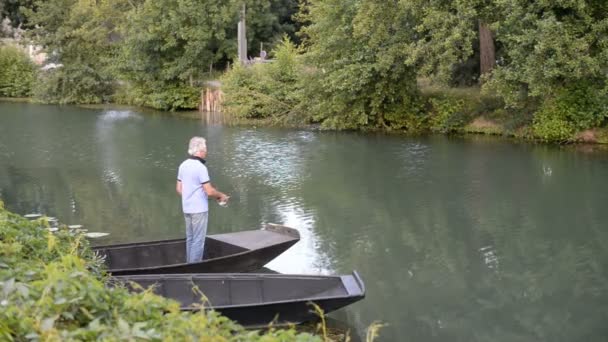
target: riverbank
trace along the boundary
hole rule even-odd
[[[366,132],[383,132],[392,134],[415,135],[442,134],[451,135],[481,135],[498,136],[523,141],[554,144],[608,144],[608,127],[596,127],[575,132],[569,139],[551,139],[541,137],[535,134],[533,116],[515,109],[506,110],[500,99],[490,95],[483,94],[479,87],[467,87],[453,88],[430,85],[426,82],[419,82],[421,96],[427,104],[427,117],[421,119],[417,125],[408,129],[387,129],[383,127],[363,127],[355,130]],[[224,113],[224,122],[230,125],[241,125],[255,127],[283,127],[310,130],[332,130],[323,127],[321,123],[307,123],[278,120],[274,117],[260,118],[256,117],[250,118]]]
[[[497,89],[497,84],[487,81],[484,86],[448,86],[446,82],[435,81],[400,70],[404,75],[387,77],[373,74],[379,71],[364,63],[361,67],[367,74],[349,73],[331,63],[325,68],[310,65],[298,52],[298,48],[288,41],[284,41],[276,50],[276,63],[244,67],[238,65],[226,72],[221,78],[224,95],[223,111],[243,120],[265,120],[273,125],[300,125],[315,124],[324,130],[381,131],[414,134],[438,133],[443,134],[464,134],[468,133],[502,135],[520,139],[563,144],[579,142],[596,143],[606,142],[602,128],[606,123],[606,99],[593,92],[593,86],[574,83],[546,96],[533,96],[524,89]]]
[[[443,133],[458,134],[466,134],[502,136],[520,140],[550,143],[561,143],[608,144],[608,127],[596,127],[574,132],[570,138],[557,140],[544,138],[537,135],[534,130],[534,121],[532,113],[526,113],[525,110],[505,109],[504,105],[499,98],[483,93],[479,87],[469,87],[451,88],[431,85],[424,81],[419,83],[421,94],[432,102],[434,98],[447,98],[453,103],[460,103],[459,110],[466,109],[465,113],[451,112],[450,116],[457,116],[461,115],[464,119],[452,127],[450,131]],[[442,115],[436,112],[430,115]],[[431,126],[428,130],[434,130]]]
[[[437,134],[460,135],[481,135],[500,136],[523,141],[530,141],[546,143],[573,144],[608,144],[608,127],[599,127],[578,131],[570,139],[562,140],[543,139],[534,134],[532,115],[512,110],[505,110],[500,100],[492,96],[483,94],[479,87],[468,87],[454,88],[435,86],[431,85],[427,82],[420,82],[421,95],[427,102],[444,101],[438,106],[429,108],[428,118],[424,120],[416,129],[407,130],[401,129],[389,129],[374,127],[364,127],[357,130],[364,132],[384,132],[394,134],[414,135]],[[272,117],[264,118],[249,118],[225,113],[221,114],[202,111],[186,111],[166,112],[155,109],[115,103],[108,104],[74,105],[78,107],[98,109],[108,107],[130,110],[136,110],[155,115],[170,115],[177,116],[187,119],[198,119],[202,117],[210,123],[234,126],[263,127],[279,127],[309,130],[328,130],[319,123],[309,123],[293,121],[282,121]],[[40,103],[32,98],[23,97],[19,98],[0,97],[0,101],[14,102]]]
[[[49,226],[45,218],[34,221],[30,221],[5,209],[0,200],[0,307],[0,339],[12,340],[37,339],[48,341],[80,340],[199,340],[248,341],[281,341],[299,339],[310,341],[323,340],[309,333],[299,333],[292,329],[277,330],[272,329],[262,332],[248,331],[212,310],[193,314],[181,312],[177,302],[155,295],[150,291],[132,293],[122,286],[107,286],[108,278],[104,271],[102,261],[96,258],[83,235],[63,227],[53,233],[42,227]]]

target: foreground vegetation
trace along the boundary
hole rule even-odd
[[[60,341],[100,340],[107,341],[121,340],[196,341],[322,341],[319,337],[306,333],[297,333],[294,329],[258,331],[246,331],[240,326],[215,312],[210,311],[193,314],[180,312],[178,303],[155,295],[149,291],[135,294],[129,292],[123,287],[106,287],[108,278],[104,273],[101,262],[95,258],[82,235],[65,229],[52,233],[41,227],[47,223],[43,220],[29,221],[4,209],[0,200],[0,340],[17,341],[29,340]]]
[[[23,0],[1,9],[3,16],[26,29],[24,34],[51,53],[51,61],[62,63],[64,67],[39,73],[30,92],[39,100],[52,103],[97,103],[111,101],[170,110],[194,108],[198,105],[201,88],[213,69],[229,70],[223,77],[227,112],[245,120],[259,119],[282,124],[317,124],[326,129],[373,129],[414,132],[453,132],[486,131],[557,142],[583,140],[600,141],[608,112],[608,3],[602,0],[579,0],[531,2],[474,0],[465,2],[409,0],[387,2],[372,0],[239,0],[219,1],[197,0],[114,0],[92,1],[68,0]],[[242,4],[247,4],[247,23],[250,55],[258,55],[260,42],[275,48],[271,54],[276,62],[245,68],[239,65],[229,67],[236,53],[236,24]],[[458,92],[462,86],[474,91]]]

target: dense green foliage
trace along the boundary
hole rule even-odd
[[[34,0],[2,0],[0,3],[0,21],[5,18],[10,20],[10,25],[15,28],[20,27],[27,27],[28,25],[27,18],[24,12],[34,7]]]
[[[534,120],[534,131],[537,136],[545,140],[554,141],[566,141],[570,138],[578,131],[600,126],[608,116],[608,97],[605,89],[598,89],[596,85],[590,84],[590,82],[580,82],[557,90],[555,96],[547,97],[536,114]]]
[[[25,53],[17,48],[11,47],[0,46],[0,96],[13,97],[25,97],[31,94],[32,85],[35,78],[36,68]]]
[[[236,28],[242,1],[164,0],[157,1],[145,0],[111,0],[89,1],[67,0],[34,0],[18,8],[25,14],[29,25],[28,37],[35,43],[43,46],[50,55],[50,61],[63,64],[64,69],[42,74],[35,96],[44,102],[61,103],[94,103],[115,101],[169,110],[197,108],[200,98],[200,92],[203,82],[210,77],[209,71],[215,68],[223,68],[236,54]],[[298,7],[295,0],[249,0],[244,2],[247,6],[248,37],[250,55],[258,54],[260,42],[270,49],[282,34],[294,35],[297,28],[291,17]]]
[[[19,17],[29,30],[29,36],[51,54],[51,60],[63,64],[65,69],[43,75],[36,90],[36,96],[46,102],[83,103],[114,101],[171,110],[197,107],[204,82],[212,76],[211,71],[225,68],[236,55],[237,22],[243,3],[247,6],[246,20],[250,56],[258,55],[263,42],[266,51],[276,47],[283,34],[298,45],[287,48],[284,41],[280,49],[293,56],[275,65],[234,66],[224,78],[227,110],[240,118],[270,119],[274,122],[319,123],[327,129],[371,129],[450,132],[459,131],[479,114],[494,116],[482,109],[445,100],[445,93],[435,99],[422,95],[426,91],[418,82],[423,78],[435,85],[450,86],[482,82],[480,91],[501,103],[501,107],[491,109],[517,117],[505,119],[513,130],[529,129],[531,137],[555,141],[571,141],[579,131],[605,125],[608,85],[608,3],[602,0],[578,0],[527,2],[512,0],[431,1],[415,0],[381,2],[373,0],[313,0],[298,2],[291,0],[204,1],[200,0],[106,0],[90,1],[68,0],[11,1],[4,6],[3,16]],[[490,61],[495,67],[480,77],[481,51],[492,51]],[[480,47],[481,25],[492,43]]]
[[[247,68],[237,63],[222,79],[222,88],[226,95],[224,102],[230,113],[238,118],[259,119],[267,119],[275,123],[301,123],[305,116],[299,107],[300,102],[299,95],[303,84],[299,79],[303,72],[303,65],[298,59],[297,48],[285,37],[283,41],[272,53],[275,59],[273,63],[257,64]]]
[[[302,84],[294,94],[297,99],[291,108],[306,107],[312,120],[327,128],[344,129],[376,128],[415,131],[459,132],[477,116],[494,117],[512,133],[530,132],[523,135],[546,140],[564,142],[573,140],[578,131],[604,125],[607,113],[608,25],[606,1],[582,0],[551,2],[492,1],[482,0],[458,2],[443,0],[430,2],[419,0],[380,2],[370,0],[326,1],[310,0],[302,7],[299,18],[304,25],[301,31],[305,65],[297,80]],[[467,84],[479,78],[479,71],[470,68],[480,63],[471,60],[480,57],[479,23],[490,28],[495,46],[490,47],[496,57],[496,67],[482,77],[484,97],[493,97],[490,107],[473,99],[455,99],[447,93],[421,96],[420,78],[426,78],[439,85]],[[255,117],[258,104],[249,101],[250,115]],[[239,110],[246,110],[247,99],[240,99]],[[236,103],[226,103],[229,108]]]
[[[121,286],[106,286],[109,279],[103,274],[102,263],[94,258],[86,240],[81,234],[63,228],[54,234],[39,226],[45,226],[44,219],[30,222],[19,216],[6,211],[0,200],[0,308],[0,339],[11,341],[38,339],[47,341],[118,340],[196,341],[201,340],[228,341],[317,341],[321,339],[306,333],[297,334],[294,330],[268,330],[263,335],[256,331],[247,331],[231,321],[211,311],[193,314],[181,312],[178,303],[155,295],[148,291],[131,293]]]
[[[411,118],[418,115],[420,107],[417,96],[415,70],[403,62],[407,55],[406,45],[413,37],[413,32],[406,24],[413,19],[401,2],[353,1],[331,1],[310,1],[302,18],[311,23],[303,29],[308,59],[316,71],[307,88],[306,101],[310,101],[309,106],[315,120],[322,121],[325,127],[343,129],[370,127],[399,128],[408,128]]]
[[[226,30],[237,9],[232,8],[231,2],[219,1],[185,0],[161,0],[159,1],[147,1],[127,14],[124,26],[121,31],[122,40],[119,58],[119,73],[129,84],[135,96],[129,96],[133,103],[162,109],[197,108],[199,93],[193,87],[193,79],[201,79],[208,68],[222,58],[225,51]]]
[[[115,44],[109,39],[121,17],[120,12],[125,9],[127,5],[108,1],[91,2],[87,1],[65,0],[36,1],[37,8],[36,12],[29,11],[30,23],[37,27],[29,32],[31,38],[51,52],[51,61],[60,63],[64,66],[56,70],[42,73],[35,91],[36,97],[43,101],[53,103],[99,103],[107,101],[113,92],[112,58],[116,52]]]
[[[528,112],[534,112],[534,135],[542,139],[562,141],[571,140],[576,131],[601,125],[606,115],[606,95],[608,59],[608,16],[608,2],[598,0],[543,1],[537,2],[476,0],[468,2],[438,1],[430,3],[415,0],[410,2],[413,12],[419,14],[417,30],[421,38],[413,42],[415,61],[426,75],[434,76],[445,82],[449,81],[452,70],[474,54],[473,46],[477,43],[477,21],[486,22],[492,29],[497,47],[496,53],[497,65],[491,74],[485,75],[484,91],[499,97],[505,102],[505,109],[511,110],[517,116],[526,117]]]

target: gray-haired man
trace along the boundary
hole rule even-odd
[[[211,184],[207,168],[205,165],[205,158],[207,154],[206,140],[201,137],[192,137],[189,143],[188,153],[190,157],[179,165],[176,187],[177,193],[181,195],[183,209],[186,225],[186,242],[187,262],[189,263],[201,261],[203,256],[205,238],[207,230],[208,216],[208,197],[214,198],[219,202],[226,202],[229,197],[225,194],[215,189]]]

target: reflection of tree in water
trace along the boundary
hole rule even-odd
[[[548,156],[554,165],[553,177],[563,177],[548,185],[537,171],[537,158],[516,146],[497,146],[435,141],[430,146],[435,150],[418,178],[404,179],[397,169],[390,168],[402,145],[387,137],[381,146],[373,141],[361,141],[347,135],[338,144],[330,134],[324,142],[323,158],[308,166],[312,175],[302,186],[303,198],[311,198],[309,205],[316,208],[317,231],[337,270],[343,272],[355,268],[361,271],[368,289],[366,300],[360,305],[367,322],[381,318],[392,324],[381,333],[386,340],[505,341],[600,341],[608,332],[604,323],[608,317],[608,295],[606,285],[606,233],[601,223],[607,219],[597,207],[606,192],[597,190],[597,166],[592,163],[582,164],[576,159],[576,173],[593,175],[595,182],[568,179],[562,170],[572,169],[573,160],[556,150]],[[575,193],[585,193],[585,199],[575,199]],[[564,208],[568,208],[568,213],[559,213]],[[323,190],[323,196],[313,196]]]

